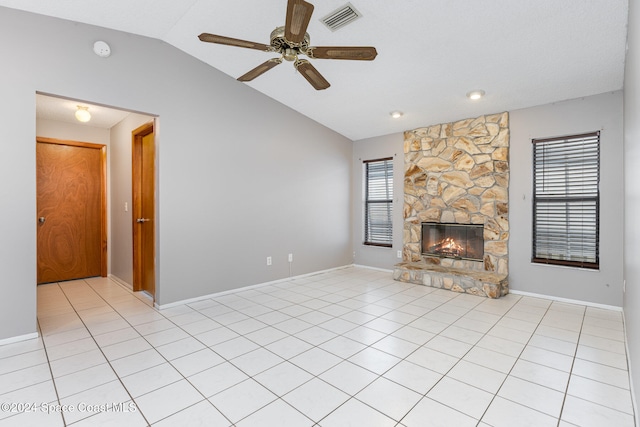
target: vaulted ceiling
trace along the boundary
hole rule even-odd
[[[347,2],[343,0],[310,0],[316,6],[308,29],[312,46],[375,46],[379,54],[374,61],[348,61],[312,59],[312,64],[332,85],[326,90],[316,91],[286,62],[252,81],[246,84],[349,138],[356,140],[483,114],[505,111],[617,90],[623,88],[628,0],[538,0],[534,2],[506,0],[411,0],[389,1],[350,0],[362,17],[335,31],[328,30],[319,20]],[[287,0],[113,0],[101,2],[82,0],[0,0],[0,5],[160,39],[236,78],[275,55],[261,51],[200,42],[197,36],[204,32],[267,44],[272,29],[285,23]],[[473,89],[485,90],[486,96],[477,102],[464,96]],[[400,119],[392,119],[389,113],[395,109],[405,113]],[[119,46],[111,46],[115,56]]]

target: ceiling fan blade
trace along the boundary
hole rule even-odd
[[[298,60],[294,64],[296,68],[309,83],[317,90],[322,90],[330,87],[329,82],[306,60]]]
[[[306,32],[308,26],[314,9],[313,5],[303,0],[289,0],[288,2],[285,26],[285,37],[289,42],[296,43],[301,43],[304,39]]]
[[[247,48],[259,50],[264,51],[269,51],[271,46],[263,44],[222,36],[206,33],[201,33],[198,37],[201,41],[206,42],[226,45]]]
[[[246,82],[252,80],[278,65],[283,61],[279,58],[273,58],[263,63],[241,76],[236,80]]]
[[[377,55],[376,47],[360,47],[350,46],[348,47],[310,47],[308,50],[310,57],[320,59],[333,59],[356,60],[373,60]]]

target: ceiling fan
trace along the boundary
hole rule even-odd
[[[269,45],[206,33],[199,34],[199,40],[206,42],[234,46],[270,52],[280,53],[281,57],[270,59],[236,79],[243,82],[252,80],[278,65],[284,60],[293,62],[295,67],[310,84],[317,90],[322,90],[327,88],[331,85],[316,69],[308,60],[299,58],[299,54],[315,59],[370,60],[374,59],[377,55],[376,47],[358,47],[354,46],[336,47],[310,47],[310,37],[306,31],[314,9],[313,5],[303,0],[288,0],[285,26],[278,27],[271,33]]]

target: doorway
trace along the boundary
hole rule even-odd
[[[37,228],[37,284],[63,281],[98,276],[107,277],[106,169],[106,145],[39,137],[36,140]]]
[[[156,189],[155,180],[155,142],[154,121],[136,128],[132,133],[132,181],[133,215],[133,291],[146,291],[155,300],[155,193]]]

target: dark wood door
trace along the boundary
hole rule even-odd
[[[145,291],[155,298],[155,167],[155,147],[154,126],[152,121],[133,131],[133,233],[134,279],[133,290],[138,291]]]
[[[36,144],[37,198],[37,284],[99,276],[106,276],[106,234],[104,216],[105,207],[104,178],[104,145],[39,138]]]

